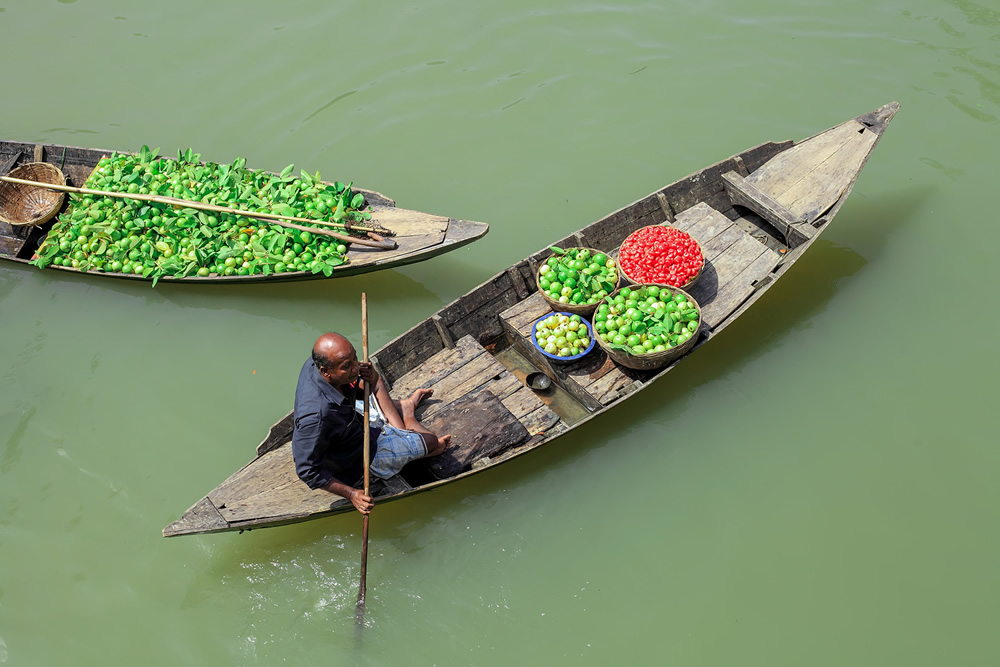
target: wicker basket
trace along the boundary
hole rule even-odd
[[[595,332],[594,337],[598,344],[616,364],[637,370],[653,370],[661,367],[673,361],[688,352],[695,344],[700,334],[702,326],[702,312],[698,303],[684,290],[670,286],[652,283],[637,284],[635,287],[643,287],[653,285],[670,291],[673,296],[682,292],[698,311],[698,327],[688,340],[678,345],[661,352],[656,352],[640,355],[630,354],[624,351],[610,348],[606,342]],[[610,297],[617,295],[621,291],[619,287]]]
[[[593,304],[584,304],[562,303],[549,297],[547,293],[541,289],[540,282],[540,277],[536,272],[535,279],[536,287],[539,293],[549,306],[556,311],[564,311],[570,314],[577,314],[583,316],[590,316],[596,309],[600,301]],[[590,248],[577,248],[566,248],[567,251],[588,249],[592,254],[606,254],[601,251]],[[620,275],[615,288],[620,284]]]
[[[60,209],[65,197],[64,193],[21,184],[0,181],[0,220],[13,226],[40,225],[50,220]],[[12,170],[7,176],[14,178],[58,185],[65,185],[65,177],[59,168],[45,162],[33,162]]]
[[[702,255],[702,264],[697,273],[683,285],[679,286],[681,290],[688,290],[696,283],[704,271],[707,261],[704,257],[700,244],[689,234],[680,230],[676,230],[690,237],[698,247]],[[627,285],[636,285],[641,283],[628,275],[624,270],[619,259],[617,266],[621,278]],[[632,236],[646,228],[646,226],[630,233],[628,237],[623,241],[622,246],[626,244]],[[673,229],[677,229],[668,225],[665,224],[656,226]]]

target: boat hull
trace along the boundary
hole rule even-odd
[[[850,121],[843,151],[831,149],[825,132],[800,142],[765,143],[728,158],[654,192],[557,241],[560,247],[591,247],[614,255],[625,236],[642,226],[667,223],[686,231],[699,241],[706,259],[705,271],[691,290],[701,307],[704,325],[692,349],[666,366],[646,372],[620,367],[597,348],[582,361],[566,365],[553,364],[533,351],[529,341],[531,323],[551,310],[538,293],[533,277],[551,252],[548,246],[499,273],[382,347],[371,358],[396,399],[422,387],[434,387],[436,403],[424,407],[418,417],[434,432],[455,434],[451,449],[436,460],[414,461],[378,491],[376,503],[400,500],[482,472],[558,439],[648,387],[721,333],[786,274],[831,223],[856,184],[857,177],[899,106],[891,103]],[[353,509],[349,502],[323,491],[311,491],[296,478],[291,453],[292,414],[288,414],[272,426],[253,459],[162,531],[165,536],[241,530],[313,520]],[[815,201],[796,204],[808,217],[797,215],[781,202],[789,173],[804,179],[818,170],[832,170],[841,182],[801,188],[815,193]],[[524,378],[535,371],[547,374],[561,393],[543,395],[527,386]],[[865,150],[857,151],[852,133],[864,134]],[[839,153],[844,159],[838,170],[828,160]],[[514,421],[522,427],[523,435],[511,434]],[[792,150],[799,160],[781,159]]]

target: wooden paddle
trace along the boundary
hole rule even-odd
[[[361,569],[359,591],[356,606],[356,619],[359,624],[363,624],[365,611],[366,583],[366,574],[368,547],[369,514],[363,514],[363,540]],[[369,403],[371,389],[367,380],[364,384],[364,429],[363,450],[364,494],[370,496],[370,477],[369,454],[370,450]],[[361,297],[362,325],[362,347],[363,361],[367,364],[369,360],[368,347],[368,322],[366,293],[362,292]]]
[[[292,223],[300,222],[309,224],[347,228],[344,224],[313,220],[291,216],[284,216],[273,213],[262,213],[170,197],[97,190],[45,183],[4,176],[0,176],[0,181],[45,188],[57,191],[128,199],[151,202],[221,213],[226,213],[263,220],[287,227],[331,237],[349,243],[388,250],[397,249],[396,242],[377,235],[377,240],[349,236],[311,226],[308,227]],[[371,230],[358,224],[349,227],[362,231]]]

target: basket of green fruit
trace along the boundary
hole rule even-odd
[[[574,314],[588,316],[596,310],[598,302],[617,288],[619,280],[618,270],[614,259],[597,250],[588,248],[574,248],[564,249],[551,246],[552,255],[539,268],[536,281],[540,294],[553,309],[562,310]]]
[[[593,330],[598,343],[616,363],[635,370],[652,370],[663,366],[686,353],[695,345],[702,321],[700,308],[694,299],[681,289],[659,284],[642,284],[619,289],[602,300],[593,316]]]
[[[532,340],[536,349],[546,357],[561,362],[569,362],[582,358],[594,348],[595,338],[590,324],[578,314],[566,312],[555,312],[539,318],[534,324],[532,332]]]

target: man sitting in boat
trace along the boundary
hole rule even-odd
[[[298,477],[312,489],[322,489],[349,500],[360,513],[368,514],[373,506],[372,498],[358,486],[363,486],[363,390],[360,380],[372,387],[370,407],[370,472],[372,476],[387,479],[398,473],[406,463],[424,457],[442,454],[452,439],[450,435],[437,437],[417,421],[414,411],[420,403],[433,392],[429,389],[419,389],[409,398],[396,403],[390,397],[388,391],[371,364],[359,362],[355,348],[345,337],[336,333],[326,333],[317,339],[311,355],[300,370],[295,397],[292,448]]]

